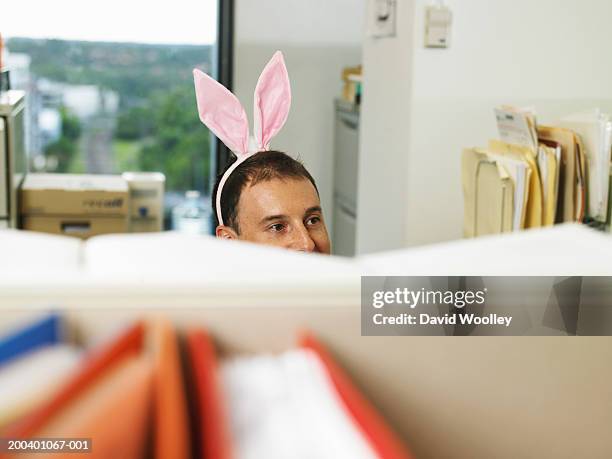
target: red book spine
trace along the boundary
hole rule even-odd
[[[350,378],[336,362],[331,355],[317,339],[309,333],[304,333],[299,342],[300,347],[311,350],[319,357],[326,368],[335,387],[340,397],[374,450],[381,459],[413,459],[413,455],[409,452],[395,433],[388,425],[384,419],[353,383]]]

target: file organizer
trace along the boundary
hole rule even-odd
[[[491,140],[487,148],[469,148],[464,150],[462,156],[462,176],[464,200],[464,237],[473,237],[572,222],[584,222],[596,227],[602,227],[606,224],[610,203],[609,190],[610,182],[609,171],[612,152],[612,122],[608,116],[596,111],[569,116],[559,122],[560,126],[536,126],[534,114],[529,110],[502,107],[495,110],[501,140]],[[510,212],[512,224],[507,223]]]

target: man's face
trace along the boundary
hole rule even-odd
[[[238,203],[237,218],[240,234],[237,234],[227,227],[219,227],[216,234],[221,237],[230,237],[257,243],[277,246],[299,251],[324,253],[330,254],[330,241],[324,221],[319,198],[315,188],[308,179],[274,179],[267,181],[260,182],[253,186],[248,185],[243,189]]]

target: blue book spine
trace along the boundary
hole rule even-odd
[[[50,314],[42,319],[28,325],[6,336],[0,336],[0,367],[12,360],[22,356],[41,347],[57,344],[63,342],[62,322],[61,317],[57,314]]]

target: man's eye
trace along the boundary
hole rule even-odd
[[[317,216],[313,216],[307,220],[307,224],[310,225],[314,225],[320,222],[321,220],[321,218]]]
[[[279,232],[283,230],[284,229],[284,225],[282,224],[274,224],[269,227],[269,230],[273,232]]]

